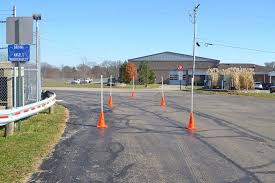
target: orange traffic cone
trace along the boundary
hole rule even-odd
[[[107,128],[109,127],[105,124],[104,113],[105,112],[101,111],[100,114],[99,120],[98,121],[97,128]]]
[[[112,96],[109,96],[108,104],[109,108],[112,108],[113,107],[113,103]]]
[[[164,108],[166,105],[164,96],[162,96],[161,102],[160,106]]]
[[[135,97],[135,91],[132,91],[132,92],[131,96],[134,97]]]
[[[187,128],[189,130],[196,130],[195,126],[194,113],[192,112],[190,112],[190,116],[189,121]]]

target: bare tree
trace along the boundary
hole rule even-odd
[[[43,78],[60,78],[60,69],[47,63],[42,63],[41,66],[41,73]]]
[[[267,62],[266,61],[265,66],[273,70],[275,70],[275,61],[271,61],[273,62]]]
[[[84,78],[82,79],[93,78],[99,78],[101,74],[102,75],[106,76],[104,77],[108,77],[111,75],[117,78],[119,77],[119,69],[122,63],[121,61],[105,61],[101,64],[96,64],[96,62],[88,62],[86,57],[82,57],[82,63],[78,65],[75,67],[64,65],[61,66],[61,68],[56,67],[51,65],[47,63],[43,63],[41,68],[42,72],[42,76],[45,78],[53,78],[60,79],[58,78],[67,79],[77,79]]]
[[[101,65],[105,70],[106,73],[104,73],[108,76],[112,75],[113,76],[117,78],[119,77],[119,69],[122,64],[122,62],[120,61],[104,61]]]

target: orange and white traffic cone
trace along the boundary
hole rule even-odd
[[[187,129],[190,130],[196,130],[195,126],[194,113],[192,112],[190,112],[190,115],[188,124]]]
[[[97,128],[107,128],[109,127],[105,124],[104,113],[105,112],[101,111],[100,114],[97,126]]]
[[[165,108],[166,105],[164,96],[162,96],[161,102],[160,106],[163,108]]]
[[[108,104],[109,108],[112,108],[113,106],[113,101],[112,96],[109,96]]]

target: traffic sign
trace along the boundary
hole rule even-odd
[[[8,60],[14,62],[25,62],[30,60],[30,45],[8,45]]]
[[[182,71],[184,68],[184,66],[182,65],[178,65],[178,69],[177,67],[178,71]]]

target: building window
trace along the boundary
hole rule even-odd
[[[179,80],[179,78],[178,74],[170,74],[169,79],[170,80]]]

